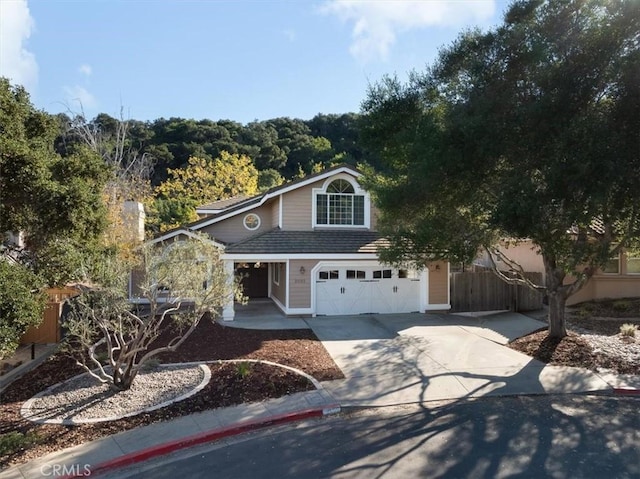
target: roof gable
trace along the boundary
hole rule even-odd
[[[174,231],[187,229],[193,231],[195,231],[210,225],[240,214],[246,213],[262,205],[269,200],[297,189],[302,188],[315,182],[323,180],[342,173],[347,173],[357,178],[363,175],[354,167],[346,164],[342,164],[318,173],[310,175],[270,189],[263,193],[234,203],[227,207],[222,209],[217,213],[194,222],[169,231],[156,238],[156,240],[161,240],[169,235],[174,236]]]

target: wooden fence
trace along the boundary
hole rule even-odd
[[[49,300],[44,311],[43,320],[38,327],[29,327],[19,342],[22,344],[31,344],[29,343],[43,344],[56,343],[60,341],[60,322],[64,301],[79,294],[79,290],[72,288],[51,288],[46,291]]]
[[[499,310],[526,311],[542,309],[543,295],[525,286],[511,285],[502,280],[494,273],[490,271],[470,272],[451,273],[450,290],[451,312],[488,311]],[[542,280],[542,273],[526,273],[528,279],[535,283],[540,284]]]

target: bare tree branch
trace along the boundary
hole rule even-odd
[[[536,284],[527,277],[525,271],[521,265],[508,257],[501,251],[497,248],[493,248],[484,246],[491,264],[491,270],[499,277],[508,284],[521,285],[526,286],[536,291],[542,292],[546,291],[546,286]],[[500,260],[504,262],[512,273],[516,274],[517,276],[513,277],[506,274],[498,268],[496,260]]]

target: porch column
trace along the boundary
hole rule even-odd
[[[235,316],[234,303],[234,296],[232,292],[228,297],[223,308],[222,317],[223,321],[233,321]],[[233,260],[224,260],[224,265],[225,271],[229,282],[232,286],[234,279],[234,264]]]

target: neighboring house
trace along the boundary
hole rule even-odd
[[[169,231],[155,238],[153,242],[163,242],[198,233],[208,234],[223,250],[222,254],[228,274],[241,275],[245,295],[250,298],[270,298],[286,315],[334,315],[449,310],[449,266],[447,262],[432,262],[420,271],[393,268],[379,263],[376,249],[386,241],[376,232],[376,211],[368,193],[358,185],[359,172],[352,167],[344,165],[279,186],[251,198],[237,198],[207,205],[198,210],[205,217],[195,222]],[[235,306],[231,301],[222,312],[224,320],[233,320]]]
[[[640,253],[627,252],[623,250],[616,256],[611,258],[604,268],[595,273],[583,288],[575,294],[568,298],[567,305],[572,305],[591,300],[640,297]],[[538,249],[528,239],[515,244],[503,245],[501,249],[507,257],[521,265],[526,272],[539,272],[543,274],[543,280],[545,274],[543,261]],[[490,262],[485,253],[475,263],[489,268]],[[498,268],[508,270],[505,264],[497,261]]]

